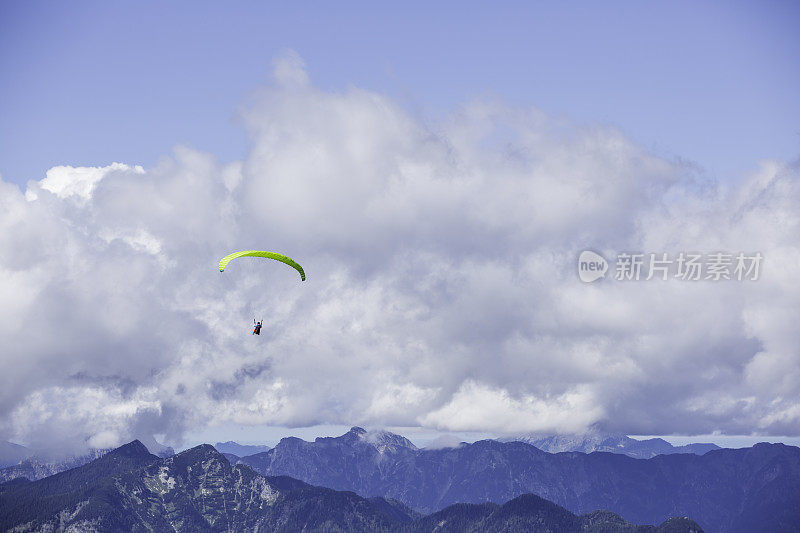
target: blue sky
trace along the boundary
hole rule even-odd
[[[794,159],[800,151],[800,8],[796,2],[687,2],[505,3],[405,2],[391,6],[366,2],[341,3],[4,1],[0,6],[0,168],[4,180],[23,184],[56,165],[105,165],[114,161],[151,166],[178,143],[211,152],[224,161],[244,157],[247,139],[237,119],[237,107],[268,78],[271,60],[288,47],[300,53],[316,86],[337,92],[353,85],[393,97],[411,112],[435,119],[474,97],[490,95],[517,106],[536,106],[551,115],[614,126],[659,155],[692,160],[712,177],[723,181],[736,179],[763,158]]]

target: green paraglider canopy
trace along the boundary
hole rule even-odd
[[[223,272],[228,263],[232,260],[241,257],[260,257],[272,259],[286,264],[297,270],[300,274],[302,281],[305,281],[306,277],[303,268],[299,264],[289,257],[278,253],[266,251],[250,250],[233,253],[224,257],[219,263],[219,271]]]

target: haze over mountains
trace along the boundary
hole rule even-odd
[[[21,477],[32,481],[40,479],[83,465],[100,457],[110,451],[109,449],[90,449],[81,454],[65,454],[54,451],[41,451],[33,450],[24,446],[3,441],[0,445],[0,462],[3,466],[0,470],[0,483]],[[151,436],[140,440],[150,452],[160,457],[168,457],[175,453],[171,447],[159,443]]]
[[[24,446],[6,441],[0,441],[0,468],[17,464],[21,461],[33,455],[33,452]]]
[[[17,464],[0,469],[0,482],[4,482],[19,478],[24,478],[32,481],[40,479],[74,468],[84,465],[108,453],[111,450],[105,449],[96,449],[84,454],[57,458],[39,456],[35,455],[28,457]]]
[[[665,440],[658,438],[639,440],[620,434],[555,435],[557,436],[531,434],[510,439],[503,439],[526,442],[544,451],[554,453],[572,451],[590,453],[595,451],[625,454],[632,457],[644,459],[666,454],[687,453],[702,455],[711,450],[720,449],[715,443],[693,443],[681,446],[674,446]]]
[[[454,505],[425,518],[397,501],[380,497],[364,498],[353,493],[312,486],[289,477],[263,477],[244,465],[232,465],[210,445],[202,445],[165,459],[154,456],[137,440],[83,466],[34,482],[20,480],[0,485],[0,528],[20,533],[36,531],[198,531],[395,531],[400,532],[555,531],[567,533],[699,533],[703,530],[689,518],[673,518],[656,527],[633,525],[614,513],[598,511],[580,517],[534,494],[523,495],[502,505],[490,503]]]

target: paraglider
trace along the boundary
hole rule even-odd
[[[231,260],[242,257],[259,257],[271,259],[281,262],[293,268],[299,272],[302,282],[306,279],[305,273],[301,265],[289,257],[278,253],[266,251],[250,250],[231,253],[223,258],[219,263],[219,271],[223,273],[227,265]],[[257,322],[254,317],[253,321],[254,325],[252,335],[260,335],[263,323],[263,319]]]
[[[302,266],[289,257],[278,253],[266,251],[251,250],[247,250],[230,254],[224,257],[219,263],[219,271],[223,272],[230,261],[237,258],[244,257],[260,257],[272,259],[286,264],[298,271],[301,277],[301,281],[305,281],[306,277]]]

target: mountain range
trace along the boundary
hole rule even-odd
[[[217,442],[214,446],[215,449],[221,453],[234,455],[240,457],[251,455],[258,453],[269,451],[270,447],[265,445],[243,445],[230,440],[225,442]]]
[[[292,478],[279,476],[261,476],[245,465],[231,466],[226,458],[210,445],[202,445],[164,459],[151,454],[141,442],[134,441],[84,465],[37,481],[19,479],[0,485],[0,528],[18,533],[62,531],[196,531],[361,531],[436,532],[519,531],[579,533],[700,533],[702,528],[688,518],[673,518],[656,527],[633,525],[614,513],[600,511],[578,516],[555,504],[532,494],[522,495],[502,505],[490,503],[453,505],[429,516],[423,516],[397,501],[380,497],[364,498],[352,492],[312,486]]]
[[[123,529],[140,519],[151,530],[172,527],[153,518],[200,505],[200,509],[173,522],[193,530],[216,530],[216,524],[270,530],[282,527],[241,502],[253,502],[254,496],[241,493],[243,483],[266,483],[277,492],[303,490],[304,497],[289,504],[313,511],[322,524],[349,524],[357,528],[412,531],[444,530],[477,531],[515,524],[546,524],[551,518],[561,525],[552,531],[605,527],[604,531],[651,531],[653,526],[634,526],[624,520],[684,531],[686,524],[673,517],[690,516],[710,532],[800,531],[800,448],[775,444],[759,444],[751,448],[702,450],[702,445],[684,447],[681,454],[673,447],[664,454],[644,460],[618,453],[546,452],[529,443],[535,436],[502,442],[490,440],[420,449],[403,436],[384,431],[366,431],[357,427],[338,437],[325,437],[309,442],[296,438],[284,438],[274,448],[218,443],[218,447],[243,453],[256,449],[267,450],[242,457],[204,445],[176,455],[155,441],[146,447],[139,441],[132,442],[134,461],[108,459],[125,454],[126,446],[105,455],[103,450],[68,460],[45,462],[30,456],[16,466],[0,470],[1,479],[13,481],[0,485],[0,526],[10,522],[26,531],[80,523],[82,528],[109,523]],[[537,442],[544,447],[606,447],[643,454],[624,439],[563,438]],[[332,509],[302,499],[307,497],[344,498],[324,491],[347,492],[354,499],[341,504],[360,511],[353,515],[324,518]],[[216,490],[235,495],[214,504],[237,509],[225,517],[200,518]],[[305,511],[280,509],[292,515],[293,525],[306,524]],[[181,490],[159,493],[155,480],[168,487],[182,478]],[[15,518],[18,509],[34,509],[34,518],[21,522]],[[135,503],[147,493],[147,513]],[[212,477],[191,481],[192,476],[202,470]],[[219,484],[207,494],[208,483],[220,476]],[[120,512],[132,523],[112,522]],[[664,447],[653,439],[635,442]],[[239,509],[254,514],[251,518],[239,517]],[[150,453],[155,449],[168,458],[160,458]]]
[[[105,449],[91,449],[87,453],[76,455],[70,455],[56,458],[45,456],[34,455],[26,458],[17,464],[0,469],[0,482],[3,482],[18,478],[24,478],[32,481],[44,478],[88,463],[102,456],[111,450]]]
[[[0,451],[11,450],[20,459],[0,469],[0,483],[21,477],[32,481],[40,479],[83,465],[100,457],[109,452],[111,449],[89,449],[86,453],[78,454],[67,454],[51,452],[37,452],[21,445],[5,442],[13,447],[3,447],[4,442],[0,442]],[[150,452],[162,457],[167,457],[174,454],[174,450],[170,447],[159,443],[152,437],[140,440]],[[8,462],[15,456],[11,454],[2,455]]]
[[[24,446],[6,441],[0,441],[0,468],[18,464],[18,463],[31,456],[34,452]]]
[[[649,458],[660,454],[681,453],[691,453],[702,454],[718,447],[713,444],[699,443],[676,447],[661,439],[636,440],[624,435],[612,434],[589,434],[585,435],[550,436],[546,435],[526,435],[504,440],[526,442],[548,452],[577,451],[588,453],[599,451],[624,454],[639,458]],[[21,445],[5,441],[0,441],[0,482],[20,477],[35,480],[84,464],[106,453],[109,449],[92,449],[83,454],[62,455],[33,450]],[[220,452],[232,459],[236,459],[269,451],[271,446],[261,445],[245,445],[230,441],[216,443],[214,447]],[[159,443],[151,436],[146,436],[139,439],[152,453],[161,457],[167,457],[175,453],[172,448]],[[394,435],[403,441],[399,445],[408,447],[413,445],[406,438]],[[374,432],[376,436],[385,432]],[[449,444],[437,447],[449,447]]]
[[[274,449],[237,460],[265,476],[285,475],[316,485],[355,492],[365,497],[380,496],[395,499],[424,513],[436,512],[456,503],[506,502],[526,493],[534,493],[580,515],[596,509],[608,509],[636,523],[660,523],[674,516],[689,516],[711,532],[800,531],[800,448],[778,444],[759,444],[751,448],[712,450],[701,456],[693,454],[660,455],[649,459],[636,459],[622,454],[565,452],[552,454],[521,441],[505,442],[486,440],[444,449],[419,449],[401,436],[385,432],[370,433],[355,427],[342,436],[318,438],[312,443],[295,438],[283,438]]]
[[[712,450],[721,448],[713,443],[693,443],[681,446],[675,446],[660,438],[654,438],[639,440],[620,434],[549,435],[541,435],[531,434],[504,440],[525,442],[547,452],[556,453],[569,451],[574,452],[592,453],[596,451],[603,452],[618,453],[641,459],[647,459],[660,455],[687,453],[702,455]]]

